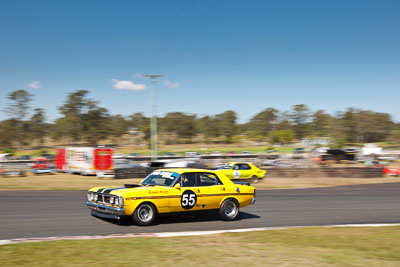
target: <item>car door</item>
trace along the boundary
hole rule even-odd
[[[236,163],[238,164],[234,164],[232,168],[232,178],[234,179],[238,179],[243,178],[242,176],[241,165],[240,163]]]
[[[197,185],[197,177],[198,173],[194,172],[190,172],[186,173],[182,173],[177,182],[177,183],[181,184],[179,188],[173,187],[170,190],[170,212],[192,211],[201,209],[201,205],[198,202],[198,196],[200,191]]]
[[[249,164],[245,163],[241,163],[239,168],[241,173],[241,177],[244,178],[251,178],[252,174],[252,170]]]
[[[199,193],[198,198],[198,202],[202,210],[203,209],[219,209],[219,204],[224,196],[226,195],[225,187],[219,179],[217,175],[213,173],[203,172],[199,172],[197,177],[197,181]]]

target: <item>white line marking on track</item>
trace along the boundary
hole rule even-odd
[[[328,225],[302,226],[269,227],[251,228],[238,229],[224,230],[200,231],[174,232],[148,233],[115,234],[105,235],[94,235],[72,236],[41,237],[37,238],[20,238],[16,239],[0,240],[0,245],[15,244],[21,243],[36,242],[47,241],[70,240],[96,240],[100,239],[121,238],[149,237],[159,237],[163,238],[168,237],[173,237],[196,236],[217,234],[228,233],[240,233],[257,231],[261,231],[280,230],[297,228],[316,227],[379,227],[396,226],[400,226],[400,223],[395,223],[391,224],[385,223],[380,224],[350,224]]]

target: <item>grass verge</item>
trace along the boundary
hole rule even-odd
[[[0,255],[3,266],[146,266],[313,266],[400,266],[400,227],[360,228],[332,228],[310,227],[308,228],[242,233],[234,233],[204,236],[171,238],[144,238],[68,241],[58,241],[31,243],[25,243],[1,246]]]
[[[100,179],[95,176],[84,176],[68,174],[60,174],[48,175],[41,175],[37,176],[31,175],[24,177],[0,177],[0,190],[82,190],[86,190],[92,187],[99,186],[122,186],[126,184],[139,182],[143,179],[118,179],[102,178]],[[338,178],[316,177],[310,177],[308,178],[265,178],[259,184],[252,184],[260,189],[279,189],[302,188],[322,187],[343,185],[362,184],[400,182],[400,178],[393,177],[381,178],[369,178],[365,179],[361,178]]]

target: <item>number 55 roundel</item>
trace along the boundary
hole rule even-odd
[[[197,195],[191,190],[185,190],[182,195],[181,198],[181,206],[185,209],[190,209],[194,207],[197,201]]]

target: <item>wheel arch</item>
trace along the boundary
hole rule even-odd
[[[219,208],[221,207],[224,202],[228,199],[233,199],[238,205],[240,208],[240,203],[238,199],[233,196],[227,196],[222,199],[221,200],[219,204]]]
[[[137,209],[141,204],[148,203],[152,205],[155,209],[157,214],[159,214],[159,211],[157,206],[152,200],[146,199],[145,200],[135,201],[134,205],[128,210],[130,210],[128,214],[132,216]]]

